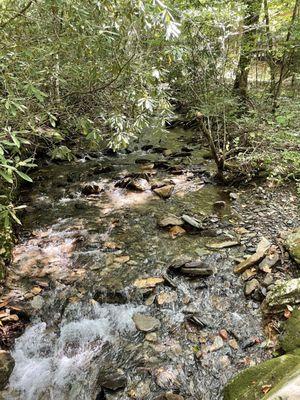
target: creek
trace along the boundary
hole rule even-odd
[[[232,211],[229,191],[214,184],[210,178],[213,168],[205,150],[193,141],[193,132],[177,129],[169,132],[166,138],[154,138],[137,146],[130,152],[117,155],[100,155],[92,159],[86,157],[69,164],[53,164],[37,171],[33,177],[35,185],[22,191],[22,200],[27,206],[19,242],[15,248],[13,262],[8,279],[11,297],[25,303],[31,318],[25,332],[16,339],[12,354],[16,362],[7,391],[2,393],[3,399],[42,400],[46,399],[67,400],[133,399],[154,400],[167,393],[178,394],[184,399],[218,400],[222,398],[222,388],[231,377],[243,368],[267,358],[264,348],[258,345],[264,338],[259,307],[245,299],[243,284],[233,272],[234,258],[240,256],[239,247],[211,251],[207,246],[211,241],[234,240],[233,228],[237,217]],[[215,272],[207,277],[190,277],[170,272],[168,268],[173,259],[187,257],[193,260],[209,256]],[[207,223],[208,228],[203,230],[187,229],[183,232],[159,227],[157,223],[169,214],[176,216],[189,215]],[[174,187],[171,196],[165,200],[148,188],[137,190],[116,183],[128,176],[135,179],[145,179],[150,185],[163,183]],[[138,331],[133,318],[137,314],[152,316],[159,322],[152,333]],[[162,278],[158,285],[142,280],[151,277]],[[167,397],[175,400],[181,397]]]

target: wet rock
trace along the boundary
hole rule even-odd
[[[158,225],[161,227],[166,228],[164,227],[178,226],[182,226],[183,224],[183,223],[182,219],[175,216],[170,215],[170,216],[165,217],[158,222]]]
[[[292,233],[288,235],[286,239],[285,244],[292,258],[299,264],[300,264],[300,228],[299,228]]]
[[[208,323],[201,318],[201,317],[196,314],[189,314],[191,315],[187,315],[186,318],[187,321],[190,322],[195,325],[201,329],[203,329],[208,326]]]
[[[174,292],[163,292],[157,295],[156,300],[158,305],[162,305],[172,303],[177,300],[177,293],[173,291]]]
[[[264,286],[268,287],[272,284],[274,280],[272,275],[273,274],[269,273],[264,277],[262,284],[263,283]]]
[[[120,389],[124,389],[126,387],[127,383],[127,379],[125,374],[123,370],[119,369],[113,370],[113,367],[112,367],[108,369],[107,368],[103,369],[100,370],[98,376],[97,380],[97,384],[103,388],[115,391]]]
[[[169,269],[174,270],[180,269],[182,267],[187,263],[193,260],[189,257],[182,256],[184,257],[180,257],[173,259],[169,265]]]
[[[174,238],[179,237],[185,234],[186,234],[186,230],[184,229],[180,226],[173,226],[169,231],[169,233],[172,239],[176,239]]]
[[[206,244],[206,247],[210,249],[215,250],[232,247],[236,246],[240,244],[240,242],[238,241],[226,240],[228,241],[218,242],[213,242]]]
[[[244,290],[245,295],[248,296],[253,293],[256,289],[260,287],[260,284],[258,280],[257,279],[253,279],[247,282],[246,283]]]
[[[271,244],[266,238],[263,238],[259,243],[257,247],[256,252],[245,260],[240,263],[234,268],[234,272],[237,274],[241,274],[242,273],[247,269],[258,263],[265,255],[269,248],[270,248]]]
[[[119,181],[115,184],[115,187],[119,187],[129,189],[135,191],[144,191],[152,189],[149,183],[146,179],[142,178],[133,178],[127,177]]]
[[[224,345],[224,343],[222,337],[218,336],[216,336],[214,340],[212,345],[210,346],[209,351],[213,352],[218,350],[222,348]]]
[[[227,341],[228,339],[228,333],[225,329],[221,329],[219,332],[220,337],[224,340]]]
[[[276,251],[266,256],[260,263],[258,268],[262,271],[266,273],[270,273],[271,272],[271,268],[276,265],[280,258],[278,252]]]
[[[82,194],[86,195],[86,196],[94,194],[99,194],[101,190],[100,189],[99,185],[98,185],[95,183],[89,183],[84,185],[81,190]]]
[[[145,340],[150,341],[148,342],[153,342],[153,343],[157,342],[157,334],[154,332],[152,332],[145,335]]]
[[[6,351],[0,350],[0,390],[3,390],[6,386],[9,380],[9,378],[11,374],[15,364],[15,362],[10,353]]]
[[[178,394],[176,394],[168,392],[168,393],[163,394],[155,398],[155,400],[184,400],[184,397]]]
[[[177,380],[178,375],[178,371],[174,369],[171,367],[161,367],[155,371],[155,376],[157,385],[162,388],[164,389],[168,389],[173,388],[179,386],[179,382]]]
[[[219,209],[225,208],[226,206],[226,202],[224,201],[217,201],[213,204],[214,208]]]
[[[185,214],[181,217],[184,222],[193,227],[197,229],[202,229],[202,226],[200,221],[193,217],[191,217],[188,215]]]
[[[231,192],[229,195],[229,197],[233,200],[237,200],[239,196],[237,193]]]
[[[287,305],[295,305],[300,303],[300,278],[291,279],[286,281],[281,281],[276,284],[273,289],[269,291],[262,305],[262,309],[264,313],[274,313],[283,311]]]
[[[204,261],[200,260],[190,262],[186,263],[182,268],[181,266],[180,272],[185,275],[196,277],[196,276],[205,277],[212,275],[214,272],[214,268]]]
[[[174,190],[175,185],[166,185],[161,187],[153,189],[154,192],[160,197],[164,199],[168,199],[172,194]]]
[[[160,327],[160,321],[154,317],[138,313],[133,316],[133,320],[138,330],[144,332],[150,332],[154,331]]]
[[[136,287],[139,288],[153,288],[160,284],[164,283],[164,278],[162,277],[151,277],[147,278],[145,278],[134,280],[136,281],[132,284]]]
[[[232,349],[237,350],[239,347],[237,342],[236,339],[230,339],[228,342],[229,345]]]

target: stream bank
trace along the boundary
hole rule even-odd
[[[260,305],[276,281],[296,276],[296,265],[282,247],[282,233],[299,225],[297,196],[293,187],[271,187],[265,181],[238,189],[215,186],[212,178],[214,169],[207,151],[194,141],[192,132],[175,129],[165,138],[152,138],[151,143],[142,143],[129,154],[102,155],[96,159],[83,158],[71,164],[51,165],[36,173],[33,186],[23,191],[22,198],[27,207],[19,243],[15,248],[1,307],[5,313],[1,338],[3,348],[12,348],[14,367],[8,385],[1,395],[5,399],[133,399],[214,400],[222,398],[222,387],[240,370],[270,358],[276,345],[273,319],[263,324]],[[249,269],[238,278],[233,269],[246,257],[254,254],[262,238],[267,238],[279,258],[275,264]]]

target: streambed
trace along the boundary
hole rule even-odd
[[[92,399],[163,399],[166,393],[181,396],[167,398],[213,400],[222,399],[222,389],[227,381],[241,369],[271,357],[265,346],[259,303],[245,298],[242,281],[232,272],[235,261],[244,251],[238,246],[209,251],[207,244],[212,242],[237,239],[235,228],[239,226],[240,217],[233,207],[229,188],[220,188],[211,182],[210,173],[213,167],[198,144],[192,143],[192,133],[178,129],[171,132],[167,142],[159,138],[159,144],[143,144],[130,153],[117,156],[100,156],[95,159],[82,159],[70,165],[51,165],[36,173],[34,187],[23,190],[22,201],[28,205],[19,243],[14,250],[14,259],[8,278],[9,291],[5,299],[24,308],[30,317],[26,330],[16,341],[12,353],[16,363],[7,389],[2,395],[4,399],[40,400],[45,399]],[[215,273],[205,278],[170,273],[168,267],[173,259],[185,257],[195,260],[210,255]],[[187,229],[179,234],[160,227],[157,223],[170,214],[177,217],[188,215],[204,222],[204,230]],[[149,185],[163,183],[175,186],[171,196],[165,200],[150,189],[136,190],[115,184],[128,176],[148,181]],[[152,316],[159,322],[152,333],[140,332],[132,318],[137,314]],[[151,277],[163,278],[159,285],[146,285],[139,280]],[[86,185],[98,188],[92,194],[84,193]]]

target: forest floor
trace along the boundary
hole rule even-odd
[[[1,343],[4,348],[11,348],[15,363],[8,390],[2,393],[3,399],[44,399],[54,395],[58,399],[191,399],[214,400],[222,398],[222,389],[228,380],[241,369],[271,357],[275,349],[282,316],[264,317],[260,305],[275,282],[297,274],[296,268],[282,244],[285,233],[299,225],[297,189],[292,184],[275,186],[268,180],[254,181],[239,187],[219,187],[213,180],[214,167],[206,149],[194,141],[193,132],[175,129],[165,138],[151,138],[130,152],[116,156],[84,157],[71,164],[52,164],[35,173],[33,186],[22,189],[21,200],[27,205],[18,244],[14,247],[13,256],[1,302]],[[239,276],[233,272],[238,263],[255,253],[258,245],[264,238],[269,240],[276,262],[252,267]]]

